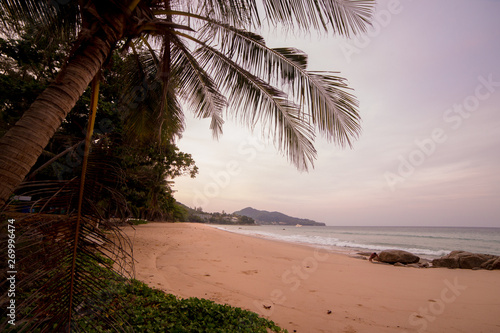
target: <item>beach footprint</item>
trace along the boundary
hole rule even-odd
[[[258,270],[247,270],[245,271],[240,271],[244,274],[249,275],[257,274],[258,272]]]
[[[357,333],[356,329],[355,329],[350,325],[349,325],[345,327],[343,331],[343,333]]]

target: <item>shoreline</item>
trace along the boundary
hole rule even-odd
[[[244,234],[240,233],[230,230],[224,229],[225,225],[209,224],[204,224],[207,226],[221,231],[243,236],[246,237],[251,237],[259,239],[267,240],[273,242],[278,242],[286,244],[301,246],[305,247],[338,254],[348,256],[354,257],[360,252],[365,252],[370,250],[368,249],[364,249],[360,248],[359,250],[354,248],[350,248],[330,245],[326,246],[316,245],[311,243],[301,242],[297,242],[289,241],[277,238],[268,237],[256,234]],[[288,227],[294,227],[293,225]]]
[[[401,250],[412,253],[428,261],[441,258],[455,251],[459,251],[496,256],[500,256],[500,248],[491,248],[489,252],[480,242],[500,242],[500,228],[484,227],[480,228],[462,227],[401,227],[371,226],[367,227],[335,226],[328,226],[325,233],[317,233],[321,228],[305,226],[306,234],[293,226],[279,225],[263,225],[255,226],[237,225],[231,226],[227,225],[207,224],[209,226],[235,233],[268,239],[288,242],[294,244],[302,244],[316,247],[330,251],[355,255],[359,252],[380,252],[386,250]],[[471,235],[477,239],[466,238],[467,243],[456,241],[464,237],[471,237],[467,234],[460,234],[465,230],[475,230],[481,229],[486,230],[493,229],[496,236],[483,235],[490,238],[485,240],[481,234]],[[430,239],[439,239],[444,238],[444,243],[434,242],[430,243]],[[431,235],[428,229],[436,229],[439,233]],[[387,238],[380,242],[381,232],[383,236],[388,231]],[[448,229],[453,231],[450,235],[442,229]],[[409,234],[406,229],[414,230]],[[411,233],[417,233],[416,237]],[[403,237],[403,241],[397,237]],[[299,231],[295,234],[294,229]]]
[[[359,259],[360,253],[370,252],[370,253],[383,251],[381,249],[377,249],[366,247],[356,247],[332,245],[323,245],[305,242],[284,240],[277,237],[258,235],[260,234],[246,234],[224,228],[228,225],[208,224],[204,224],[210,227],[239,235],[258,238],[262,239],[266,239],[271,241],[282,242],[287,244],[304,246],[348,256]],[[441,255],[436,255],[416,253],[415,255],[419,256],[423,260],[430,262],[434,259],[438,259],[447,254],[452,252],[454,250],[449,250]],[[399,248],[389,246],[385,250],[393,249],[397,249]],[[285,227],[289,227],[294,228],[294,226],[282,226]],[[249,227],[244,225],[243,225],[240,227]]]
[[[356,259],[349,255],[336,253],[305,245],[235,233],[202,224],[180,223],[150,223],[145,225],[123,228],[134,244],[134,256],[136,260],[136,278],[154,287],[183,298],[196,297],[209,299],[222,304],[227,304],[252,311],[272,320],[290,332],[393,332],[500,332],[499,304],[496,296],[500,294],[500,271],[453,270],[442,268],[429,268],[423,269],[373,264],[365,260]]]

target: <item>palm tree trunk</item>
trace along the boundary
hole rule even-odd
[[[113,37],[102,33],[100,38],[96,34],[82,45],[69,60],[66,67],[62,70],[55,82],[50,85],[35,101],[16,124],[0,139],[0,208],[4,205],[17,186],[21,183],[37,160],[46,145],[59,127],[62,121],[69,113],[110,54],[123,29],[117,29]]]

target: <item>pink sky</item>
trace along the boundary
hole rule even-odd
[[[488,0],[401,1],[379,1],[372,32],[351,41],[331,36],[281,36],[278,31],[266,35],[270,46],[295,46],[309,54],[309,69],[339,71],[349,82],[360,102],[363,132],[352,150],[343,150],[318,137],[316,144],[318,155],[314,168],[307,173],[298,172],[277,150],[271,142],[228,119],[224,128],[224,134],[219,141],[212,140],[208,122],[187,117],[185,134],[178,144],[181,150],[192,154],[201,172],[196,179],[180,178],[175,180],[176,199],[189,206],[202,206],[204,210],[232,212],[250,206],[258,209],[271,210],[336,225],[500,226],[500,36],[500,1]]]

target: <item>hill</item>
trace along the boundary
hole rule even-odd
[[[307,219],[303,219],[289,216],[279,212],[271,212],[262,210],[258,210],[251,207],[248,207],[234,213],[232,214],[246,216],[254,219],[256,223],[261,224],[287,225],[297,225],[297,224],[305,226],[324,226],[326,224]]]
[[[193,222],[215,224],[242,225],[254,225],[256,224],[254,220],[244,215],[228,214],[223,211],[222,213],[217,212],[213,213],[203,212],[201,208],[193,209],[179,202],[176,202],[181,216],[180,220],[184,222]]]

